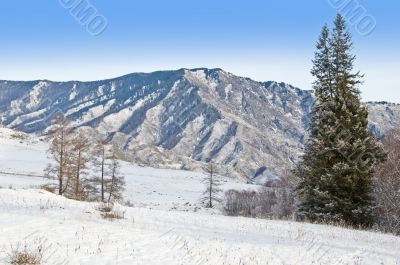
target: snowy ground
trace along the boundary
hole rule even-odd
[[[0,189],[0,226],[2,230],[0,234],[0,261],[5,262],[7,253],[11,247],[26,243],[31,246],[36,242],[41,242],[44,247],[46,264],[111,264],[165,264],[215,264],[361,264],[400,264],[400,238],[391,236],[331,227],[278,221],[271,221],[241,218],[234,218],[204,213],[153,210],[142,208],[129,208],[117,206],[118,210],[126,216],[123,220],[111,221],[104,220],[100,215],[97,204],[72,201],[40,190],[20,190]]]
[[[72,201],[46,192],[31,188],[50,181],[41,177],[43,168],[47,165],[46,141],[40,141],[33,137],[28,137],[0,128],[0,187],[0,246],[0,264],[7,264],[7,253],[19,244],[33,246],[40,244],[44,247],[44,256],[45,264],[53,265],[80,264],[112,265],[117,264],[177,264],[212,265],[233,264],[237,265],[270,264],[385,264],[400,265],[400,237],[324,226],[289,222],[227,217],[218,214],[218,211],[197,210],[203,187],[201,183],[202,174],[197,172],[166,170],[138,167],[125,163],[122,170],[127,180],[126,198],[133,203],[134,207],[116,206],[116,210],[124,215],[124,219],[115,221],[104,220],[98,210],[99,204]],[[235,188],[256,188],[224,178],[224,189]]]
[[[125,162],[121,162],[122,167],[120,172],[125,176],[126,184],[125,198],[136,206],[154,209],[171,210],[194,211],[202,207],[199,201],[205,188],[202,182],[205,176],[202,172],[197,172],[178,170],[158,169],[136,166]],[[43,177],[43,172],[49,161],[46,154],[47,146],[46,140],[39,140],[37,137],[29,136],[6,129],[0,127],[0,187],[9,188],[34,188],[53,181]],[[257,186],[245,184],[231,179],[221,177],[220,180],[222,184],[221,188],[227,190],[232,188],[237,189],[256,189]]]

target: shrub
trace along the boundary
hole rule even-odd
[[[114,210],[114,205],[110,203],[103,203],[98,207],[98,211],[100,211],[103,218],[107,220],[113,220],[124,219],[124,212],[119,211],[115,209]]]
[[[373,180],[374,188],[373,193],[375,201],[375,216],[377,228],[382,231],[400,235],[400,158],[400,129],[396,129],[388,132],[383,142],[384,148],[387,153],[387,157],[386,161],[375,168],[375,176]]]
[[[106,212],[101,214],[101,215],[104,219],[113,221],[114,220],[124,219],[124,214],[120,212],[114,211],[110,211],[112,212]]]
[[[42,246],[38,246],[34,248],[29,248],[27,244],[26,244],[22,247],[19,245],[15,248],[12,247],[9,255],[9,264],[14,265],[39,265],[42,263],[43,255],[43,250]]]
[[[108,213],[112,211],[113,209],[113,204],[109,203],[103,203],[96,209],[99,211],[103,213]]]
[[[39,188],[46,191],[51,193],[55,193],[56,191],[56,187],[54,185],[48,184],[43,185],[39,186]]]
[[[227,215],[236,216],[271,218],[287,219],[293,217],[295,210],[295,197],[291,183],[285,179],[273,182],[268,182],[266,186],[262,186],[257,190],[243,190],[239,191],[235,190],[228,190],[225,194],[225,199],[224,201],[225,205],[224,210]]]

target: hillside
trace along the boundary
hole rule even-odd
[[[42,246],[46,265],[88,264],[124,264],[129,265],[138,264],[203,264],[253,264],[356,264],[373,265],[377,264],[396,265],[400,260],[400,238],[392,236],[325,226],[289,222],[227,217],[207,214],[152,210],[141,208],[131,208],[118,205],[114,208],[125,217],[120,220],[111,221],[101,218],[98,204],[72,201],[40,190],[18,190],[0,189],[0,224],[2,231],[0,238],[0,264],[7,261],[6,255],[12,247],[16,248],[20,244],[26,244],[33,249],[38,246]]]

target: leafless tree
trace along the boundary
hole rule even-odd
[[[104,202],[105,200],[105,183],[106,165],[107,159],[108,159],[110,155],[110,150],[109,152],[110,147],[105,139],[99,139],[96,143],[93,150],[93,163],[96,168],[96,171],[100,172],[100,177],[98,180],[99,186],[100,184],[101,201]]]
[[[220,192],[223,191],[218,187],[221,185],[220,181],[216,178],[215,173],[215,169],[214,165],[212,161],[210,161],[208,165],[205,169],[206,171],[209,175],[203,181],[206,187],[206,189],[203,194],[204,197],[200,200],[206,205],[207,208],[213,208],[214,206],[214,202],[221,202],[222,200],[220,196]]]
[[[294,179],[294,175],[288,171],[279,179],[267,182],[264,186],[260,186],[257,190],[229,190],[225,192],[224,203],[224,210],[227,215],[267,218],[287,219],[293,217],[296,205],[294,188],[296,187],[296,180]]]
[[[49,135],[50,144],[48,152],[55,163],[47,165],[46,172],[50,177],[53,176],[58,180],[58,194],[61,195],[65,192],[69,185],[69,183],[72,173],[71,168],[72,160],[71,156],[72,152],[72,139],[73,131],[69,125],[68,119],[62,115],[55,117],[54,124],[49,132],[48,137]]]
[[[400,129],[396,129],[389,132],[385,137],[383,143],[385,150],[387,153],[387,158],[385,162],[376,167],[374,180],[374,195],[376,203],[376,216],[378,225],[382,231],[400,234]]]
[[[280,219],[293,217],[294,214],[297,208],[297,199],[296,188],[298,184],[298,180],[291,170],[285,170],[281,178],[273,183],[270,187],[275,195],[276,199],[276,204],[273,208],[273,213],[274,217]]]
[[[117,201],[122,199],[122,192],[124,191],[125,187],[125,182],[124,177],[120,175],[120,163],[119,163],[117,155],[116,150],[113,150],[111,155],[109,159],[110,163],[109,164],[109,168],[110,178],[105,181],[105,192],[108,193],[108,203],[112,202],[113,201]]]
[[[88,138],[81,132],[74,134],[71,144],[72,144],[72,161],[71,165],[73,174],[71,177],[71,182],[72,186],[70,192],[72,198],[79,200],[89,200],[89,198],[93,196],[96,191],[95,181],[88,173],[90,158],[90,143]]]

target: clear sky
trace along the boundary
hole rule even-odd
[[[61,81],[70,80],[94,80],[114,77],[137,71],[143,72],[183,68],[208,67],[222,68],[235,74],[250,77],[259,81],[275,80],[287,82],[304,89],[311,89],[312,78],[309,72],[316,42],[323,23],[331,23],[337,11],[335,7],[346,1],[360,5],[376,23],[376,28],[366,35],[357,28],[358,24],[350,25],[354,38],[358,69],[365,73],[365,83],[361,89],[363,100],[384,100],[400,103],[400,0],[305,0],[249,0],[245,1],[211,0],[196,1],[180,0],[87,0],[107,21],[107,28],[94,37],[95,21],[90,20],[80,23],[67,7],[84,0],[2,0],[0,6],[0,79],[18,80],[48,79]],[[92,29],[87,29],[88,22],[93,22]],[[100,28],[102,16],[97,21]]]

